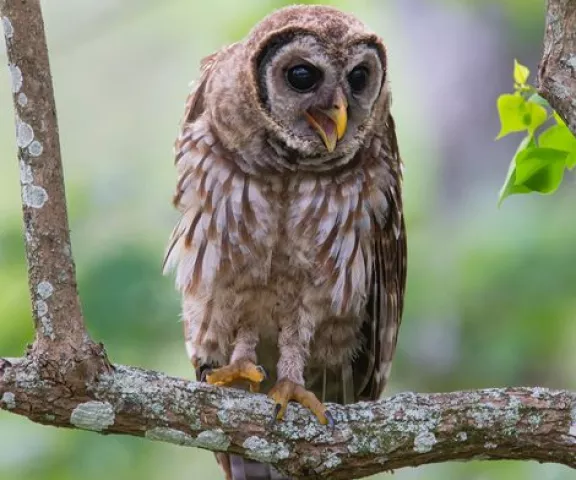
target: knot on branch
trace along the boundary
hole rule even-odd
[[[34,343],[27,354],[27,358],[38,370],[38,374],[42,379],[64,385],[76,394],[85,393],[89,385],[97,382],[100,376],[111,373],[113,369],[102,343],[95,343],[87,337],[81,345],[67,344],[54,344]]]

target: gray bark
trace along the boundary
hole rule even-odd
[[[543,49],[543,55],[539,67],[538,79],[539,83],[539,92],[559,114],[568,126],[574,135],[576,135],[576,0],[548,0],[546,18],[546,26]]]

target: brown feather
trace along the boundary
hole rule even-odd
[[[207,246],[207,239],[204,239],[199,246],[197,255],[195,261],[192,277],[189,285],[187,291],[189,295],[194,295],[196,292],[201,282],[203,265],[203,261]]]
[[[195,231],[199,221],[200,221],[202,214],[201,210],[198,210],[194,217],[186,234],[185,238],[184,245],[186,248],[190,248],[192,245],[192,243],[194,236]]]
[[[407,255],[405,225],[403,217],[400,191],[401,181],[401,165],[393,118],[389,115],[386,122],[385,139],[380,154],[390,166],[390,170],[396,181],[395,185],[387,195],[388,201],[388,216],[384,221],[373,218],[374,236],[374,260],[372,270],[372,286],[366,310],[367,319],[363,328],[368,344],[366,349],[361,352],[356,362],[368,373],[358,384],[358,398],[375,400],[380,397],[388,379],[388,369],[394,355],[403,309],[403,302],[406,279],[406,259]],[[355,371],[362,371],[358,367]]]

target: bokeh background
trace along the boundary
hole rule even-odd
[[[513,385],[538,385],[576,390],[576,295],[576,225],[570,212],[575,202],[573,179],[568,178],[560,192],[551,197],[514,196],[497,209],[497,195],[519,137],[493,141],[499,129],[495,103],[498,94],[512,90],[512,64],[515,57],[535,71],[540,54],[544,22],[544,0],[343,0],[326,2],[357,14],[382,35],[389,47],[391,77],[399,139],[406,166],[405,193],[410,255],[406,310],[389,393],[408,390],[425,392]],[[177,216],[169,204],[175,181],[171,150],[190,80],[196,77],[200,58],[245,35],[253,24],[269,12],[289,2],[277,0],[52,0],[43,2],[56,92],[74,251],[86,320],[94,338],[105,343],[113,361],[166,371],[172,375],[192,377],[182,344],[177,297],[170,278],[161,277],[160,269],[165,242]],[[52,429],[0,411],[0,480],[221,479],[211,453],[137,439]],[[20,356],[32,334],[20,216],[20,196],[8,75],[0,84],[0,355]],[[473,462],[437,465],[397,471],[394,479],[460,480],[559,480],[576,478],[574,473],[561,466],[514,462]]]

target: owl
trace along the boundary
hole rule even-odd
[[[171,235],[165,258],[165,270],[175,269],[176,286],[181,293],[186,350],[200,380],[219,386],[241,386],[255,392],[264,388],[275,403],[272,419],[280,422],[290,400],[307,407],[322,425],[334,422],[324,402],[348,403],[378,399],[388,379],[401,319],[406,276],[406,238],[401,195],[401,165],[390,101],[386,50],[380,38],[353,16],[326,6],[291,6],[274,12],[257,24],[246,38],[202,60],[200,78],[188,98],[174,153],[178,179],[173,202],[182,214]],[[235,457],[219,456],[228,478],[281,478],[268,467]]]

